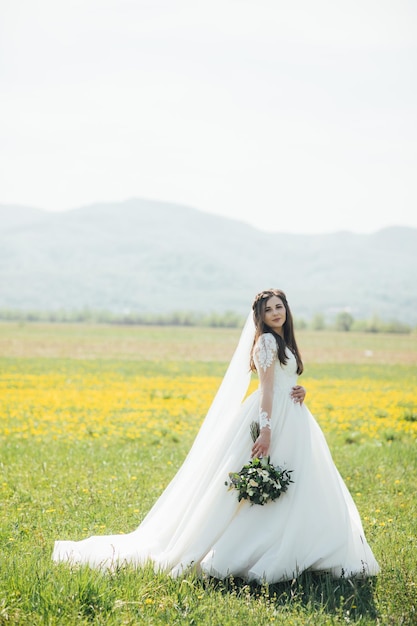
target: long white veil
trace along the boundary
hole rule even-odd
[[[236,469],[236,464],[234,440],[241,428],[239,411],[250,382],[251,374],[249,364],[255,329],[251,311],[243,328],[240,339],[221,384],[192,446],[186,458],[177,473],[136,530],[126,535],[94,536],[79,542],[67,541],[56,541],[53,559],[85,563],[95,566],[109,566],[122,562],[133,562],[141,565],[150,559],[158,568],[179,572],[190,564],[200,560],[222,529],[219,524],[223,526],[235,513],[237,506],[237,498],[228,493],[224,483],[229,471]],[[248,432],[248,456],[250,452],[250,438]],[[224,515],[218,516],[219,507]]]
[[[160,548],[165,555],[161,564],[166,562],[175,563],[180,556],[167,555],[176,542],[182,545],[184,540],[191,542],[192,529],[196,530],[196,517],[208,515],[211,506],[217,498],[217,490],[222,487],[221,496],[227,493],[222,481],[215,481],[216,476],[226,477],[231,469],[228,463],[231,442],[239,425],[238,421],[240,406],[249,386],[251,375],[249,366],[250,354],[254,336],[254,326],[252,312],[246,320],[239,342],[221,384],[192,446],[183,464],[169,485],[160,497],[137,530],[138,537],[146,539],[148,546],[151,537],[156,544],[153,559],[159,561],[161,557]],[[236,499],[228,497],[228,501],[235,503]]]

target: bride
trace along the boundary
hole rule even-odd
[[[333,461],[322,431],[304,403],[305,390],[296,383],[304,368],[294,335],[292,315],[285,295],[281,290],[269,289],[257,294],[231,363],[191,449],[180,469],[137,529],[125,535],[92,536],[81,541],[55,541],[53,560],[85,564],[98,568],[112,568],[129,563],[139,567],[151,562],[154,568],[177,576],[191,569],[222,579],[232,576],[252,581],[273,583],[294,578],[305,570],[329,572],[336,577],[371,576],[378,573],[379,567],[366,540],[357,508]],[[262,506],[238,499],[235,492],[225,487],[230,472],[237,472],[253,457],[260,458],[270,456],[271,463],[291,469],[293,483],[281,497]],[[250,381],[251,370],[257,370],[260,387],[243,401]],[[251,438],[250,425],[255,419],[259,425],[259,435],[254,443]]]

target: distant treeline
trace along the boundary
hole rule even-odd
[[[233,312],[203,314],[194,312],[174,312],[163,314],[131,312],[115,312],[85,309],[72,311],[61,310],[47,311],[32,310],[0,309],[0,321],[36,322],[53,323],[80,323],[103,324],[158,326],[192,326],[215,327],[238,328],[242,326],[244,320],[241,316]]]
[[[184,326],[207,327],[240,328],[244,322],[244,318],[234,312],[213,313],[206,314],[195,312],[174,312],[162,314],[149,313],[98,311],[87,309],[72,311],[61,310],[49,311],[9,309],[0,309],[0,321],[14,321],[22,323],[30,322],[49,323],[77,323],[158,326]],[[295,329],[307,329],[316,331],[329,330],[335,330],[345,332],[353,331],[375,333],[396,333],[407,334],[415,330],[409,325],[397,320],[384,321],[376,315],[367,320],[356,320],[349,312],[339,312],[332,321],[328,321],[322,313],[315,314],[311,320],[307,321],[302,318],[294,318]]]
[[[375,333],[393,333],[408,334],[412,332],[413,328],[409,325],[394,319],[387,321],[380,319],[376,314],[369,319],[363,320],[357,320],[348,312],[342,311],[336,315],[332,322],[326,322],[324,314],[318,313],[308,322],[302,319],[295,319],[294,323],[297,329],[307,328],[318,331],[325,330],[334,330],[346,332],[351,331]]]

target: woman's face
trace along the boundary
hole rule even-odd
[[[273,296],[267,300],[265,307],[263,319],[264,323],[268,325],[271,329],[281,336],[283,336],[283,327],[285,323],[286,319],[286,310],[282,300],[278,296]]]

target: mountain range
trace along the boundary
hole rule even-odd
[[[85,308],[118,312],[131,311],[162,314],[177,311],[247,313],[254,295],[263,288],[278,287],[285,291],[296,317],[309,319],[318,312],[330,317],[339,311],[348,310],[356,319],[368,319],[374,315],[415,325],[417,321],[417,229],[404,227],[385,228],[370,234],[339,232],[328,234],[295,234],[266,232],[239,221],[213,215],[182,205],[133,198],[124,202],[96,204],[66,211],[56,212],[13,205],[0,205],[0,309],[79,310]]]

